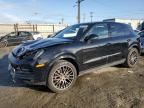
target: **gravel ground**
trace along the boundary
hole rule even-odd
[[[12,49],[10,48],[3,48],[5,49],[0,49],[0,108],[144,108],[144,56],[140,58],[140,60],[138,64],[135,68],[130,69],[120,66],[105,68],[82,76],[77,79],[76,83],[73,88],[66,92],[62,94],[51,93],[46,87],[42,86],[27,86],[15,84],[14,85],[11,81],[7,70],[8,62],[7,58],[8,54],[8,52]]]

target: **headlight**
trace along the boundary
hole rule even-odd
[[[44,51],[43,49],[39,49],[41,50],[37,50],[29,51],[24,54],[20,57],[22,59],[27,58],[31,58],[36,59],[42,55]]]
[[[42,49],[38,50],[33,59],[36,59],[41,56],[44,52],[44,51],[45,50]]]
[[[20,56],[20,59],[22,59],[30,57],[34,57],[37,52],[38,51],[29,51]]]

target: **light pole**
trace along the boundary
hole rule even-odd
[[[93,12],[90,12],[91,23],[93,20]]]
[[[64,22],[64,18],[61,19],[61,24],[65,23]]]
[[[83,15],[83,22],[85,22],[86,16],[85,12]]]
[[[75,3],[77,3],[77,8],[78,6],[77,11],[77,20],[79,24],[80,22],[80,18],[81,20],[80,13],[81,15],[80,10],[81,10],[80,7],[81,2],[85,1],[83,0],[79,0]]]

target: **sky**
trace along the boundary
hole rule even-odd
[[[0,23],[22,23],[26,22],[37,23],[58,23],[62,21],[62,19],[64,19],[64,23],[72,24],[77,23],[77,6],[73,6],[76,5],[76,0],[0,0]],[[92,20],[95,21],[100,21],[104,19],[116,18],[133,19],[144,19],[144,0],[86,0],[81,3],[81,22],[90,22],[91,20],[90,16],[90,12],[93,12],[93,16]]]

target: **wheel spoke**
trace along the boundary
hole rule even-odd
[[[68,70],[68,67],[65,67],[64,74],[66,74]]]
[[[60,80],[59,80],[55,82],[55,86],[58,87],[59,87],[60,83]]]

